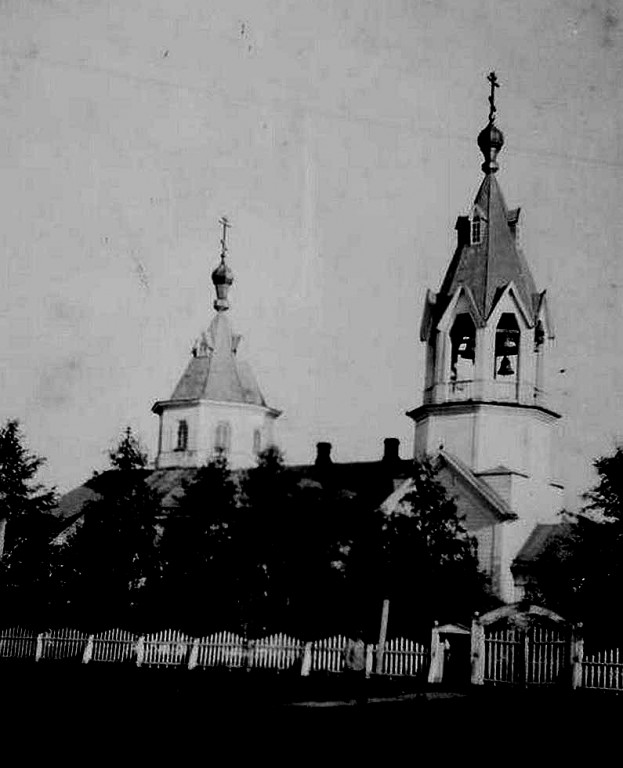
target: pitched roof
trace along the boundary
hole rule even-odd
[[[479,478],[470,468],[454,455],[442,449],[438,453],[446,465],[453,473],[457,475],[479,495],[484,500],[495,515],[501,521],[517,519],[517,515],[500,495],[485,481]]]
[[[558,522],[557,523],[537,524],[533,529],[517,554],[513,562],[513,568],[527,568],[538,559],[553,542],[558,539],[562,539],[571,534],[572,530],[570,523]]]
[[[472,245],[469,239],[460,238],[459,244],[440,288],[440,296],[449,297],[462,285],[469,287],[483,319],[487,319],[498,295],[509,283],[513,282],[522,300],[530,312],[534,312],[538,298],[535,284],[524,255],[517,246],[513,232],[519,213],[519,209],[508,211],[501,190],[493,173],[487,173],[484,178],[476,196],[474,207],[483,217],[482,242]]]
[[[202,399],[216,401],[252,404],[266,407],[266,403],[249,365],[245,362],[238,359],[237,352],[240,336],[233,333],[226,312],[217,312],[208,329],[202,335],[193,352],[193,356],[188,364],[171,397],[170,401],[181,401]]]
[[[380,505],[410,474],[413,461],[399,459],[391,462],[381,460],[344,463],[329,463],[321,467],[315,464],[286,466],[285,471],[295,483],[314,482],[324,486],[335,486],[344,491],[357,494],[368,503]],[[176,507],[179,500],[184,494],[185,485],[195,478],[199,468],[166,468],[145,471],[147,485],[160,495],[162,513],[165,517]],[[82,485],[61,496],[53,514],[64,521],[62,527],[74,526],[91,502],[101,498],[101,491],[115,470],[109,470],[88,480]],[[234,480],[241,480],[248,470],[231,470]]]

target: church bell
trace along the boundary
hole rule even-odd
[[[511,364],[509,357],[505,354],[502,358],[497,374],[499,376],[509,376],[515,374]]]
[[[474,340],[469,336],[463,336],[459,344],[458,349],[458,356],[464,359],[471,360],[473,361],[475,356],[474,351]]]

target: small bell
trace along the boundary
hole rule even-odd
[[[511,364],[509,357],[505,355],[502,359],[497,374],[499,376],[509,376],[515,374]]]
[[[461,358],[474,361],[474,351],[473,340],[468,336],[464,336],[458,347],[458,354]]]

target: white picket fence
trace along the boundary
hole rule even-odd
[[[0,659],[67,661],[87,663],[131,663],[143,667],[157,668],[185,667],[189,669],[200,668],[239,668],[285,670],[300,665],[302,674],[317,672],[341,673],[345,668],[346,652],[350,642],[349,638],[340,635],[311,642],[306,642],[282,633],[252,640],[231,632],[221,632],[209,636],[196,638],[175,630],[166,630],[142,637],[120,629],[112,629],[94,636],[72,629],[56,630],[39,634],[23,628],[14,627],[0,630]],[[385,675],[425,677],[430,663],[429,649],[422,644],[403,638],[396,638],[386,642],[375,672]],[[377,646],[369,644],[366,648],[366,669],[369,675],[373,670],[372,659],[376,656]]]
[[[623,653],[620,648],[597,651],[591,654],[585,654],[582,660],[582,686],[589,689],[610,690],[623,691]]]

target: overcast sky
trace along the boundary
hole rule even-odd
[[[487,120],[488,71],[499,74],[498,123],[506,137],[498,178],[509,206],[522,206],[522,242],[539,289],[547,288],[557,332],[549,389],[564,417],[560,429],[560,478],[568,488],[567,505],[592,481],[591,458],[611,451],[623,432],[623,336],[621,328],[621,135],[623,6],[606,0],[349,0],[1,0],[0,5],[0,110],[1,300],[0,417],[21,419],[33,450],[49,458],[43,478],[65,490],[105,465],[105,453],[126,423],[137,429],[153,457],[158,418],[149,412],[154,401],[169,397],[186,363],[193,340],[212,317],[211,269],[218,263],[219,216],[230,216],[230,263],[235,275],[231,316],[269,404],[284,410],[278,435],[290,462],[311,461],[316,440],[331,441],[336,461],[378,458],[385,435],[401,437],[403,456],[412,452],[412,423],[403,413],[422,403],[423,353],[418,334],[426,287],[437,290],[454,248],[456,216],[467,211],[482,178],[476,136]]]

